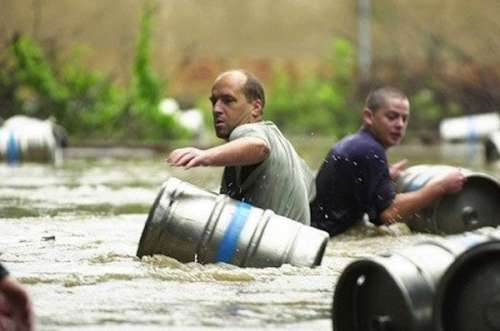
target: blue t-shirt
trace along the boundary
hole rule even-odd
[[[381,224],[379,217],[384,210],[389,207],[396,195],[394,184],[390,178],[388,164],[385,150],[369,131],[362,129],[355,134],[345,137],[332,148],[327,155],[316,177],[316,186],[317,192],[315,200],[311,203],[311,225],[326,231],[332,236],[345,231],[367,214],[371,222],[377,225]]]

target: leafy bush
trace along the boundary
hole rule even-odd
[[[269,93],[269,99],[266,109],[266,117],[274,122],[284,130],[293,133],[325,134],[339,136],[352,132],[356,129],[359,121],[358,113],[351,108],[355,107],[352,100],[356,90],[353,78],[354,67],[352,46],[346,40],[336,40],[333,46],[333,57],[331,61],[331,69],[324,73],[316,71],[300,79],[294,79],[292,74],[282,68],[278,68],[275,72]]]
[[[20,114],[41,118],[54,117],[58,123],[64,127],[71,136],[86,139],[90,136],[94,139],[157,139],[185,137],[187,133],[177,123],[173,117],[159,112],[158,105],[162,97],[163,86],[152,68],[150,57],[150,40],[153,9],[150,2],[146,2],[140,24],[139,38],[136,49],[131,86],[128,93],[121,89],[110,79],[101,73],[90,69],[83,64],[80,52],[76,51],[65,61],[59,63],[49,61],[42,49],[35,41],[25,36],[18,36],[13,39],[0,67],[0,106],[6,109],[2,116],[9,116]]]

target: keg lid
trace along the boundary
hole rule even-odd
[[[441,233],[453,234],[468,231],[486,226],[495,226],[500,224],[500,185],[493,177],[484,174],[474,173],[466,175],[467,179],[462,190],[456,194],[445,195],[436,206],[434,212],[434,218],[436,222],[437,231]]]
[[[410,303],[404,286],[400,284],[387,268],[373,260],[360,260],[352,263],[343,272],[336,285],[332,310],[333,326],[334,331],[363,331],[370,330],[374,331],[395,330],[413,330],[414,319]]]
[[[495,240],[481,244],[470,249],[458,257],[454,263],[449,267],[439,283],[434,304],[434,323],[438,331],[464,331],[468,330],[485,331],[500,330],[500,241]]]

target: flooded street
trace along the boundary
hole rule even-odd
[[[224,264],[201,265],[196,263],[183,264],[164,256],[145,257],[141,260],[135,256],[148,211],[155,199],[163,182],[172,176],[210,190],[218,190],[222,168],[171,169],[163,162],[163,156],[147,152],[125,151],[124,155],[115,151],[79,150],[68,150],[64,165],[59,168],[33,164],[11,167],[0,165],[0,259],[15,277],[26,285],[34,303],[37,330],[313,330],[331,330],[331,310],[334,285],[343,268],[355,258],[374,255],[436,236],[412,233],[402,224],[378,228],[362,225],[330,241],[321,266],[313,269],[285,265],[279,268],[241,268]],[[482,155],[469,147],[431,148],[416,146],[403,146],[395,149],[389,158],[393,161],[406,157],[413,163],[447,163],[479,170],[500,179],[500,167],[483,167]],[[297,142],[299,151],[316,171],[329,146],[322,147],[316,154],[307,149],[311,142]]]

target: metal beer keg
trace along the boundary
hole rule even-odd
[[[345,268],[338,280],[334,293],[332,313],[333,325],[333,331],[387,331],[392,330],[425,331],[433,330],[433,302],[436,289],[442,276],[458,255],[473,246],[489,239],[482,235],[469,233],[452,240],[428,241],[388,254],[354,261]]]
[[[276,214],[270,210],[263,210],[225,196],[206,191],[175,178],[171,178],[164,183],[160,192],[149,213],[139,244],[137,256],[141,257],[145,255],[162,254],[172,257],[182,262],[196,261],[202,263],[224,262],[244,267],[277,267],[286,263],[296,266],[312,267],[320,264],[329,238],[326,232],[302,224]]]
[[[467,180],[462,190],[455,194],[448,194],[443,196],[431,205],[423,209],[405,220],[409,227],[415,231],[443,234],[455,234],[487,226],[495,226],[500,224],[500,184],[495,178],[483,173],[473,172],[466,169],[462,169]],[[411,192],[420,189],[432,178],[443,175],[455,168],[450,166],[442,165],[417,165],[404,170],[398,179],[396,188],[399,193]]]
[[[500,115],[496,112],[491,113],[487,113],[443,119],[440,124],[439,131],[443,140],[452,141],[456,141],[465,140],[469,141],[482,139],[493,132],[500,130]]]
[[[491,236],[489,240],[475,245],[456,258],[443,276],[438,286],[434,303],[434,318],[435,330],[442,331],[463,331],[467,330],[484,331],[493,331],[500,330],[500,233]]]
[[[19,115],[9,118],[0,129],[0,160],[3,160],[10,164],[16,164],[24,162],[54,163],[59,165],[62,161],[62,145],[56,136],[57,126],[49,120],[44,121]]]

